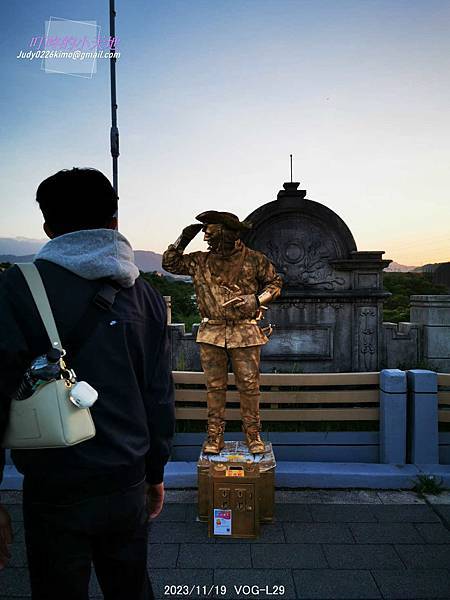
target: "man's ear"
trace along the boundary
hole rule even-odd
[[[43,229],[47,236],[51,239],[52,239],[56,236],[55,235],[51,230],[47,223],[45,222],[44,221],[43,228]]]
[[[118,221],[117,217],[112,217],[106,227],[106,228],[110,229],[117,230],[118,226]]]

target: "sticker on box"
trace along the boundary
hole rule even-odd
[[[232,510],[217,509],[213,509],[214,525],[214,535],[231,535]]]
[[[230,467],[226,469],[226,474],[225,472],[226,477],[244,477],[245,475],[245,473],[243,469],[242,468],[236,469],[232,467]]]

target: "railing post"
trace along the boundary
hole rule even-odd
[[[427,370],[415,369],[407,372],[409,395],[408,412],[409,440],[409,454],[410,462],[414,464],[439,464],[438,406],[437,383],[437,373]]]
[[[406,406],[407,396],[406,373],[398,369],[384,369],[380,373],[380,463],[389,464],[405,464],[406,458]]]

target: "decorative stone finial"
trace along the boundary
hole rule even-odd
[[[297,190],[301,182],[294,182],[286,182],[282,185],[284,189],[278,192],[277,199],[290,197],[295,198],[301,199],[305,198],[306,194],[306,190]]]

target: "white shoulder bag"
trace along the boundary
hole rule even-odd
[[[70,371],[66,370],[69,377],[48,382],[39,386],[32,396],[23,400],[11,400],[9,422],[1,445],[6,448],[19,449],[57,448],[71,446],[92,438],[95,434],[95,428],[89,408],[79,408],[70,399],[74,381]],[[33,263],[25,263],[17,265],[21,270],[26,280],[43,322],[52,346],[63,352],[59,336],[43,283],[38,270]]]

